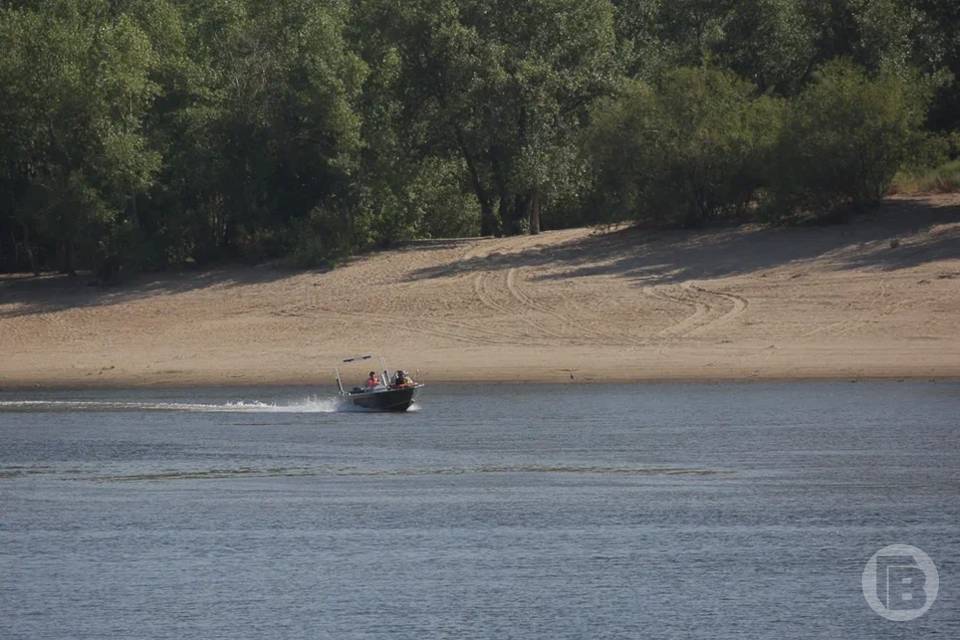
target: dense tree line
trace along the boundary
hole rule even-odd
[[[280,257],[308,266],[359,250],[417,237],[538,232],[541,227],[629,220],[691,225],[726,216],[777,220],[838,214],[881,198],[897,171],[912,164],[936,162],[957,151],[946,142],[960,121],[960,4],[936,0],[161,0],[0,0],[0,270],[95,269],[107,280],[118,271],[232,259],[255,261]]]

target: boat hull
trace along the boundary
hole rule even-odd
[[[346,394],[344,399],[354,406],[370,411],[393,412],[406,412],[414,402],[416,392],[421,385],[407,387],[395,388],[364,392]]]

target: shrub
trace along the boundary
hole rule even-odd
[[[350,254],[357,248],[352,221],[346,212],[335,208],[317,206],[311,210],[309,215],[304,219],[295,221],[292,227],[292,251],[290,255],[290,261],[293,267],[309,268],[327,265]]]
[[[628,217],[660,223],[694,225],[712,218],[744,211],[762,185],[765,174],[763,168],[776,141],[781,120],[782,104],[778,100],[758,95],[755,86],[724,70],[684,68],[670,71],[652,85],[634,84],[623,96],[604,104],[593,113],[593,123],[586,143],[596,174],[598,200],[615,212],[613,217]]]
[[[780,217],[811,216],[816,219],[832,217],[877,201],[885,195],[898,169],[918,154],[928,140],[922,130],[930,94],[921,80],[886,74],[871,78],[863,70],[847,60],[840,59],[829,63],[820,70],[815,79],[799,96],[790,102],[770,177],[773,210]]]

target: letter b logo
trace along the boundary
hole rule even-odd
[[[873,555],[865,567],[862,578],[863,593],[870,607],[881,616],[891,621],[907,621],[922,616],[932,605],[938,594],[939,578],[937,569],[927,554],[914,546],[897,544],[885,547]]]

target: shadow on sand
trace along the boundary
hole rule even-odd
[[[99,286],[93,283],[93,276],[83,273],[73,276],[58,274],[0,276],[0,305],[11,303],[21,303],[16,309],[0,310],[0,319],[18,317],[84,307],[106,306],[125,303],[160,295],[175,294],[214,287],[231,288],[254,284],[264,284],[288,277],[300,272],[264,267],[225,267],[201,271],[181,271],[172,273],[148,274],[131,277],[114,286]]]
[[[535,282],[601,275],[621,277],[638,286],[677,283],[692,279],[707,279],[748,274],[793,265],[802,273],[808,261],[826,259],[836,269],[854,268],[893,271],[943,259],[960,258],[960,208],[957,197],[891,199],[849,224],[820,227],[769,228],[757,225],[714,227],[695,231],[630,229],[596,234],[569,242],[443,263],[410,272],[404,281],[413,282],[475,271],[506,270],[513,268],[546,267],[551,273],[530,275]],[[263,267],[240,267],[137,276],[116,287],[88,286],[90,276],[0,276],[0,304],[21,303],[15,308],[0,312],[0,319],[78,308],[119,304],[160,295],[174,294],[214,287],[239,287],[276,281],[302,272]],[[463,240],[444,240],[422,245],[415,243],[395,249],[398,253],[447,249],[463,244]],[[944,277],[960,277],[960,273],[948,273]]]
[[[743,275],[794,265],[800,272],[809,261],[825,259],[836,269],[854,268],[893,271],[960,255],[960,207],[939,205],[923,199],[892,199],[847,224],[816,227],[717,226],[699,230],[656,230],[629,228],[609,233],[599,233],[562,244],[507,253],[494,252],[488,255],[421,269],[409,274],[408,280],[422,280],[481,270],[494,271],[514,268],[545,267],[552,271],[548,274],[531,274],[531,281],[557,280],[598,275],[622,277],[639,286],[677,283],[693,279],[707,279]]]

